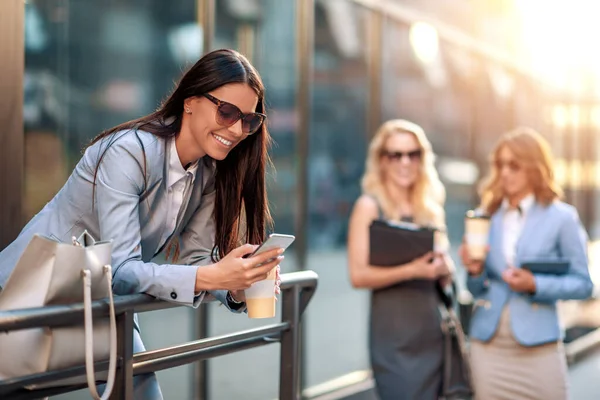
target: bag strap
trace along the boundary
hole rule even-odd
[[[107,400],[110,396],[114,385],[116,373],[117,345],[117,337],[116,320],[113,295],[112,290],[112,270],[110,264],[103,266],[103,273],[106,279],[109,297],[109,325],[110,323],[109,332],[110,337],[109,346],[109,362],[107,382],[102,396],[98,395],[95,379],[93,345],[93,327],[91,303],[92,303],[91,294],[91,270],[82,270],[84,299],[84,317],[85,351],[86,373],[88,386],[91,396],[96,400]]]
[[[446,394],[449,390],[448,386],[451,377],[452,369],[451,357],[452,355],[452,338],[455,337],[463,362],[461,363],[463,375],[472,388],[471,378],[472,378],[465,336],[458,317],[452,308],[447,308],[445,304],[440,301],[438,307],[441,317],[441,328],[445,338],[444,381],[444,391]]]
[[[372,198],[375,202],[377,206],[378,212],[378,219],[381,220],[386,220],[382,209],[379,201],[375,196],[371,194],[367,194],[368,197]]]

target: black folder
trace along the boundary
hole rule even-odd
[[[377,266],[396,266],[408,263],[419,257],[434,250],[434,239],[435,229],[420,226],[408,223],[393,223],[382,220],[374,220],[370,226],[370,243],[369,264]]]

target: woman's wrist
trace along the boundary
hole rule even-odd
[[[407,264],[399,266],[398,268],[399,276],[401,280],[413,280],[418,278],[417,264],[414,261]]]
[[[210,265],[197,267],[196,273],[195,288],[195,292],[198,293],[202,291],[210,291],[214,290],[223,289],[219,283],[221,282],[220,273],[219,269],[215,263]]]
[[[239,304],[241,304],[245,302],[245,300],[244,291],[240,291],[230,290],[228,292],[230,296],[234,303]]]

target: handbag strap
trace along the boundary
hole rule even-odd
[[[463,375],[471,387],[471,371],[469,361],[468,363],[469,357],[466,344],[466,339],[461,325],[459,319],[453,309],[446,307],[444,303],[440,301],[438,304],[438,308],[441,316],[441,328],[445,338],[444,380],[444,391],[448,392],[449,388],[448,385],[450,380],[452,369],[451,359],[452,351],[452,338],[455,337],[462,359],[465,361],[461,363]]]
[[[111,394],[114,384],[116,374],[117,340],[116,320],[112,287],[112,272],[110,264],[103,266],[103,273],[106,279],[109,298],[109,333],[110,337],[109,346],[109,362],[107,383],[101,397],[98,393],[95,379],[93,345],[93,327],[91,303],[92,303],[91,294],[91,274],[90,270],[82,270],[83,281],[84,303],[84,319],[85,351],[86,373],[88,386],[91,396],[96,400],[107,400]]]

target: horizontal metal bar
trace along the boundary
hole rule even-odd
[[[177,354],[156,359],[139,362],[134,362],[133,370],[135,375],[172,368],[198,361],[249,349],[252,348],[274,343],[280,340],[280,333],[268,338],[262,336],[249,338],[244,340],[227,343],[208,348],[204,348],[181,354]]]
[[[280,333],[290,328],[290,324],[286,322],[264,327],[192,342],[163,349],[143,352],[134,355],[134,374],[140,374],[181,365],[205,358],[210,358],[227,353],[267,344],[279,341]],[[52,388],[36,390],[26,390],[21,388],[35,384],[40,384],[72,378],[85,376],[85,366],[80,366],[0,381],[0,396],[11,395],[28,396],[35,392],[35,396],[26,398],[36,398],[48,396],[56,393],[57,388]],[[108,361],[103,361],[95,364],[96,372],[108,370]],[[69,386],[62,388],[60,393],[76,390]],[[121,366],[121,359],[117,365]]]
[[[372,370],[357,370],[322,383],[307,388],[302,391],[302,398],[308,400],[344,399],[354,397],[371,391],[375,387]]]
[[[140,353],[134,356],[133,374],[138,374],[170,368],[197,361],[231,353],[280,341],[282,332],[291,329],[290,321],[264,327],[197,341],[163,349]],[[46,326],[51,327],[75,325],[83,320],[83,304],[60,305],[8,311],[0,311],[0,331],[12,331]],[[85,365],[0,381],[0,393],[3,398],[38,398],[77,390],[86,386],[86,384],[35,390],[28,390],[22,388],[35,384],[54,382],[85,375]],[[124,296],[116,296],[114,301],[116,314],[120,315],[128,311],[143,312],[175,307],[179,304],[160,301],[144,293]],[[317,287],[318,275],[312,271],[301,271],[282,275],[281,289],[286,292],[293,289],[306,294],[304,299],[307,303]],[[109,316],[108,303],[105,299],[93,302],[92,309],[94,318]],[[108,369],[107,361],[95,363],[97,372]],[[118,365],[122,365],[121,359]]]
[[[281,275],[281,283],[280,288],[283,290],[289,289],[295,286],[302,288],[316,288],[318,281],[318,274],[311,270],[302,271],[287,273]]]
[[[598,328],[576,339],[570,343],[564,345],[568,365],[572,365],[600,347],[600,328]]]
[[[45,392],[56,390],[56,388],[40,389],[32,390],[20,389],[27,386],[45,384],[61,380],[85,376],[86,370],[84,365],[73,367],[42,373],[29,375],[16,378],[12,378],[4,380],[0,380],[0,398],[5,398],[4,395],[15,393],[37,393],[36,398],[40,398],[50,396]],[[108,361],[95,362],[95,371],[99,372],[108,370]],[[116,367],[120,367],[122,363],[119,359]],[[71,387],[72,386],[68,386],[64,389]],[[72,391],[73,389],[65,391]]]
[[[484,41],[478,39],[472,36],[460,29],[443,22],[430,14],[422,12],[416,8],[390,0],[350,0],[353,2],[368,9],[379,12],[388,16],[398,22],[409,25],[418,22],[426,22],[435,27],[441,40],[464,50],[478,55],[525,76],[531,77],[538,81],[539,77],[528,66],[513,57],[507,52]]]
[[[60,305],[5,311],[0,311],[0,331],[10,331],[40,327],[55,327],[82,324],[83,318],[83,302],[67,305]],[[115,311],[117,315],[132,309],[136,312],[145,312],[181,306],[176,303],[162,301],[146,294],[134,294],[114,297]],[[281,286],[282,290],[297,286],[304,288],[316,288],[318,275],[312,271],[302,271],[281,275]],[[92,302],[93,318],[107,317],[109,314],[108,301],[105,299]]]
[[[78,385],[68,386],[64,386],[52,388],[41,390],[32,390],[32,391],[24,389],[10,394],[9,397],[2,397],[2,400],[21,400],[38,399],[50,397],[60,395],[66,393],[72,392],[78,390],[87,388],[87,384],[80,384]]]
[[[5,311],[0,311],[0,331],[10,331],[40,327],[53,327],[66,326],[78,324],[83,324],[83,317],[84,313],[83,303],[77,303],[66,305],[60,305]],[[129,310],[133,309],[137,312],[143,312],[175,307],[179,305],[161,301],[143,293],[123,296],[114,296],[115,311],[117,315]],[[109,313],[108,301],[105,299],[92,302],[93,318],[108,317]]]
[[[462,29],[444,22],[432,14],[421,11],[417,8],[392,0],[350,0],[354,3],[367,9],[382,13],[398,23],[409,25],[419,22],[425,22],[435,27],[441,41],[463,50],[474,56],[488,61],[497,65],[514,74],[527,78],[536,84],[548,86],[549,82],[545,80],[530,66],[523,62],[517,57],[502,48],[489,43],[483,40],[478,39]],[[556,94],[566,93],[563,89],[550,85]]]
[[[290,290],[299,285],[301,295],[300,308],[300,316],[303,314],[312,297],[316,291],[318,283],[318,274],[311,270],[302,271],[286,274],[288,278],[292,278],[295,280],[291,283],[282,281],[281,290]]]
[[[157,350],[152,350],[134,354],[134,363],[140,363],[146,361],[152,360],[207,348],[254,338],[259,338],[270,339],[270,336],[275,336],[284,331],[288,330],[291,325],[287,322],[283,322],[278,324],[270,325],[262,327],[214,337],[194,341],[183,344]]]

